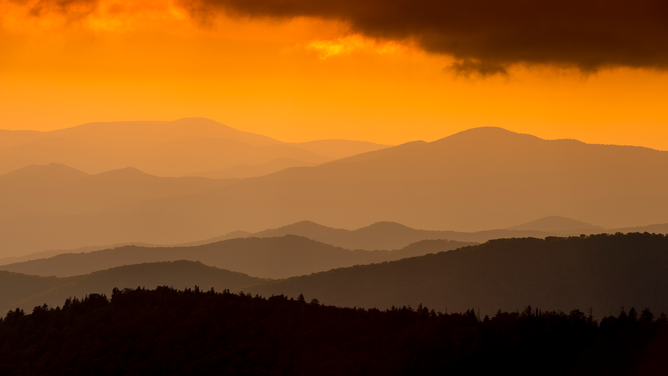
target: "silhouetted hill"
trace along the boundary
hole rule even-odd
[[[149,175],[133,168],[128,168],[91,175],[61,164],[54,163],[44,166],[31,165],[0,176],[0,217],[44,215],[48,216],[95,212],[121,204],[195,193],[227,186],[238,181],[234,179],[218,180],[191,177],[179,178],[165,178]]]
[[[505,228],[530,219],[556,214],[609,228],[633,226],[639,223],[668,223],[668,175],[657,172],[668,171],[668,152],[636,147],[585,144],[574,140],[544,140],[495,128],[482,128],[463,132],[431,143],[417,142],[367,153],[311,167],[297,167],[260,177],[246,179],[228,187],[176,198],[158,199],[85,216],[2,220],[0,225],[8,235],[0,237],[0,248],[33,251],[51,248],[73,248],[90,244],[108,244],[137,241],[166,244],[180,243],[209,238],[238,229],[254,232],[307,219],[334,228],[356,228],[382,221],[401,223],[412,228],[475,231],[486,228]]]
[[[622,306],[648,307],[655,311],[668,311],[666,296],[668,289],[668,237],[663,235],[637,234],[623,235],[596,235],[585,237],[493,240],[481,245],[385,263],[350,267],[258,285],[244,290],[265,296],[284,294],[295,297],[302,293],[307,297],[317,297],[322,303],[345,306],[388,308],[392,306],[410,305],[414,307],[421,303],[437,310],[461,311],[465,307],[477,307],[484,314],[490,314],[499,309],[513,311],[529,305],[565,311],[593,308],[595,317],[617,311]]]
[[[485,242],[492,239],[503,238],[528,237],[541,237],[561,235],[557,232],[549,232],[530,230],[509,230],[504,229],[473,232],[439,231],[434,231],[413,229],[401,224],[392,222],[380,222],[354,230],[337,229],[317,224],[311,221],[302,221],[274,229],[270,229],[247,235],[245,236],[264,237],[284,236],[289,234],[302,236],[325,243],[349,249],[380,250],[393,250],[405,247],[412,243],[424,240],[443,239],[465,242]],[[576,231],[571,234],[581,234],[582,232]]]
[[[266,230],[244,236],[266,237],[281,236],[290,234],[307,237],[325,243],[349,249],[355,249],[376,250],[383,249],[387,250],[403,248],[410,244],[424,240],[443,239],[465,242],[485,242],[492,239],[529,237],[544,238],[550,236],[573,236],[582,234],[611,233],[621,232],[625,233],[632,232],[668,233],[668,225],[653,225],[640,227],[620,229],[607,229],[579,221],[555,216],[551,216],[507,229],[490,230],[471,232],[443,231],[417,230],[395,222],[380,222],[354,230],[338,229],[320,225],[310,221],[303,221],[278,228]]]
[[[341,246],[365,249],[397,249],[412,243],[428,239],[450,239],[449,235],[454,235],[449,231],[430,231],[413,229],[401,224],[392,222],[379,222],[347,233],[346,236],[340,236],[335,239],[333,237],[328,240]]]
[[[565,235],[564,233],[527,230],[507,230],[503,229],[472,232],[438,231],[416,230],[400,224],[387,222],[376,223],[356,230],[337,229],[317,224],[311,221],[302,221],[273,229],[252,233],[245,231],[233,231],[223,235],[196,241],[173,244],[161,244],[138,242],[132,242],[98,246],[89,246],[68,250],[57,250],[36,252],[22,256],[7,257],[0,259],[0,265],[4,265],[43,258],[65,253],[82,253],[130,245],[149,247],[180,246],[192,246],[208,244],[230,239],[250,237],[279,237],[287,235],[298,235],[324,243],[348,249],[379,250],[399,250],[413,243],[424,240],[445,239],[462,242],[470,242],[481,243],[492,239],[505,238],[533,237],[542,238],[549,236]],[[580,235],[584,229],[570,232],[570,235]],[[618,230],[611,230],[610,233],[614,233]],[[668,233],[668,227],[664,232]]]
[[[46,277],[9,272],[4,271],[0,271],[0,312],[5,313],[10,309],[14,309],[18,307],[25,309],[30,309],[30,306],[23,306],[18,303],[23,300],[28,299],[33,296],[39,295],[65,283],[64,279],[51,276]]]
[[[222,375],[438,375],[485,376],[507,375],[632,376],[663,375],[668,369],[658,350],[668,342],[668,321],[664,315],[656,319],[652,312],[631,310],[596,321],[576,309],[567,314],[528,308],[516,313],[498,311],[493,317],[478,318],[473,310],[443,314],[422,306],[415,309],[405,307],[383,311],[333,307],[279,296],[264,298],[248,294],[187,289],[180,291],[162,285],[153,291],[142,288],[115,290],[110,298],[97,294],[66,300],[59,309],[39,305],[27,314],[20,310],[10,311],[0,322],[0,371],[4,375],[51,375],[74,374],[97,375]]]
[[[240,273],[208,266],[198,262],[180,260],[171,262],[146,263],[122,266],[87,274],[65,278],[43,277],[0,271],[0,312],[5,312],[10,309],[18,308],[29,309],[37,305],[48,304],[53,306],[62,305],[65,299],[72,297],[82,297],[94,293],[110,295],[114,287],[122,289],[139,287],[153,288],[164,285],[182,288],[198,286],[207,290],[213,287],[218,290],[229,289],[235,289],[264,281],[260,278],[253,277]]]
[[[287,235],[282,237],[272,238],[237,238],[209,244],[189,247],[149,247],[128,246],[85,253],[66,253],[47,258],[0,266],[0,270],[46,276],[53,275],[63,277],[85,274],[118,266],[149,262],[184,260],[200,261],[205,264],[265,278],[283,278],[328,270],[335,268],[373,262],[381,262],[401,258],[405,251],[379,251],[349,250],[293,235]],[[436,243],[426,243],[412,247],[405,257],[449,250],[472,244],[461,242],[440,241]]]
[[[587,234],[596,233],[601,233],[607,231],[604,228],[587,223],[568,218],[557,216],[549,216],[533,221],[507,228],[510,230],[529,230],[542,231],[557,234],[563,233],[570,234],[574,234],[578,232]]]
[[[301,221],[274,229],[270,229],[251,234],[256,237],[273,237],[289,235],[297,235],[320,241],[318,238],[325,236],[333,236],[347,234],[350,230],[341,229],[337,229],[321,225],[311,221]],[[357,249],[357,247],[349,248],[350,249]]]
[[[197,241],[176,244],[172,246],[195,246],[209,244],[225,240],[241,238],[251,237],[253,234],[245,231],[237,230],[238,231],[233,231],[223,235],[215,237]]]

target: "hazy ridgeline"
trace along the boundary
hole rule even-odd
[[[68,208],[90,208],[88,212],[40,213],[32,205],[34,215],[0,217],[0,248],[7,257],[52,249],[69,249],[86,246],[136,242],[159,244],[176,244],[211,238],[236,230],[255,232],[307,219],[330,227],[349,229],[384,221],[397,222],[413,228],[433,230],[472,231],[505,228],[534,219],[556,214],[585,221],[609,229],[668,222],[668,175],[659,172],[668,170],[668,152],[636,147],[586,144],[575,140],[545,140],[496,128],[476,128],[429,143],[417,142],[386,148],[371,145],[349,150],[349,155],[368,147],[369,152],[331,161],[308,167],[294,167],[263,176],[244,179],[227,186],[144,200],[118,198],[111,207],[74,201]],[[187,134],[180,122],[152,124],[159,136],[154,139],[172,143],[166,150],[174,150],[174,155],[163,160],[160,153],[150,148],[146,149],[153,162],[182,168],[184,163],[207,161],[230,161],[228,156],[203,154],[204,146],[192,146],[198,153],[180,153],[178,134]],[[97,129],[112,129],[110,125],[93,125],[64,132],[62,137],[77,134],[76,143],[89,137],[103,149],[112,143],[125,143],[124,148],[136,147],[151,138],[145,134],[133,142],[118,135],[97,134]],[[235,142],[260,142],[256,148],[299,148],[304,153],[313,153],[304,146],[286,145],[259,135],[238,136],[237,131],[203,121],[193,132],[205,138],[217,132],[233,134]],[[5,155],[24,144],[0,150],[0,160],[13,163],[18,160],[28,163],[59,162],[91,172],[95,171],[52,158],[58,151],[33,145],[35,155],[44,155],[44,160],[31,160],[32,153]],[[148,172],[131,153],[117,151],[109,155],[129,156],[117,165],[108,165],[102,170],[132,166]],[[213,148],[234,154],[236,149],[216,144]],[[347,147],[345,142],[332,141],[342,150]],[[258,163],[266,163],[280,157],[273,155]],[[94,153],[84,159],[93,163],[96,158]],[[41,184],[49,198],[49,184]],[[309,145],[319,149],[325,141]],[[57,208],[57,204],[44,203],[44,207]],[[489,233],[486,238],[508,235]],[[202,166],[201,172],[216,170]],[[342,152],[327,161],[346,155]],[[84,158],[73,152],[72,158]],[[447,237],[451,240],[475,240]],[[22,212],[17,206],[12,213]]]
[[[125,168],[91,175],[64,165],[55,163],[44,166],[29,166],[0,176],[0,205],[3,209],[0,213],[0,217],[10,218],[20,216],[56,216],[91,213],[106,209],[112,209],[154,199],[186,195],[228,186],[238,181],[238,179],[222,179],[218,180],[193,177],[180,178],[158,177],[146,174],[134,168]]]
[[[36,275],[65,277],[85,274],[118,266],[150,262],[184,260],[199,261],[209,265],[236,271],[264,278],[284,278],[360,264],[389,261],[432,253],[451,250],[474,243],[459,242],[444,240],[425,240],[395,251],[383,251],[349,250],[333,246],[295,235],[286,235],[282,237],[270,238],[244,238],[232,239],[204,245],[187,247],[147,247],[129,246],[86,253],[67,253],[44,259],[40,259],[0,266],[0,270]]]
[[[654,225],[632,228],[604,230],[600,227],[579,221],[556,216],[550,216],[506,229],[471,232],[439,231],[417,230],[394,222],[380,222],[354,230],[338,229],[320,225],[310,221],[303,221],[278,228],[252,233],[241,231],[234,231],[221,236],[187,243],[164,245],[135,242],[102,246],[90,246],[69,250],[55,250],[38,252],[20,256],[0,258],[0,270],[10,270],[41,275],[56,275],[61,276],[74,274],[60,274],[62,269],[42,269],[41,261],[26,263],[24,262],[53,257],[60,254],[92,252],[128,246],[151,247],[187,247],[205,245],[232,239],[259,237],[280,237],[288,235],[297,235],[338,247],[354,250],[376,251],[381,250],[399,250],[411,244],[427,240],[448,240],[463,243],[482,243],[491,239],[531,237],[542,238],[549,236],[562,236],[601,233],[634,232],[668,233],[668,224]],[[402,258],[421,255],[420,245],[399,253],[392,253]],[[75,264],[66,267],[81,273],[93,270],[91,269],[79,269]],[[49,260],[44,265],[49,265]]]
[[[663,355],[668,346],[668,321],[664,314],[657,319],[651,311],[632,308],[598,322],[576,309],[567,314],[526,307],[516,313],[498,312],[490,318],[479,318],[474,310],[444,314],[422,306],[381,311],[323,306],[317,300],[291,299],[278,295],[266,299],[245,294],[187,289],[183,292],[161,286],[155,290],[136,289],[114,290],[110,300],[95,293],[81,299],[68,299],[60,308],[36,307],[28,316],[19,310],[8,313],[0,323],[0,372],[4,375],[38,374],[42,375],[83,374],[126,375],[167,374],[280,374],[329,375],[372,374],[393,375],[422,374],[473,375],[632,375],[639,376],[665,374],[668,369]]]
[[[623,235],[594,235],[586,237],[535,239],[507,239],[493,240],[481,245],[385,263],[338,269],[254,286],[244,291],[265,296],[276,294],[316,296],[325,304],[385,309],[394,306],[423,304],[438,310],[461,311],[474,306],[489,315],[499,309],[513,311],[529,305],[568,312],[572,309],[592,310],[597,318],[615,311],[624,306],[648,307],[659,312],[668,312],[668,272],[668,236],[639,233]]]
[[[291,166],[315,164],[383,148],[388,146],[365,142],[342,140],[325,140],[300,143],[287,143],[265,136],[237,130],[212,120],[201,118],[187,118],[174,121],[136,121],[91,123],[69,128],[46,132],[0,130],[0,175],[32,164],[41,165],[53,163],[61,163],[92,174],[128,167],[134,167],[149,174],[163,176],[179,176],[217,173],[222,177],[247,177],[227,174],[223,170],[237,168],[232,173],[247,173],[247,168],[273,172]]]
[[[124,266],[87,275],[65,278],[43,277],[0,271],[2,294],[1,310],[17,307],[28,309],[45,303],[55,306],[71,295],[80,297],[90,293],[110,293],[113,288],[145,286],[149,288],[164,285],[180,288],[193,287],[239,290],[267,297],[273,295],[317,297],[324,304],[342,306],[386,309],[395,306],[409,305],[413,307],[423,304],[438,311],[460,312],[474,307],[489,316],[498,310],[515,311],[529,305],[568,312],[573,309],[592,310],[595,318],[619,311],[621,306],[649,308],[656,313],[667,312],[668,271],[668,236],[647,234],[622,234],[563,238],[494,240],[481,245],[383,263],[342,268],[288,279],[268,281],[187,261]]]

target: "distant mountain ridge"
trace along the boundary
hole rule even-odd
[[[359,249],[371,251],[378,250],[395,250],[403,248],[414,242],[441,239],[468,242],[483,242],[497,238],[522,237],[543,237],[561,235],[554,232],[544,232],[532,230],[521,231],[505,229],[481,231],[471,233],[448,231],[429,231],[412,229],[398,223],[383,222],[372,224],[356,230],[338,229],[325,226],[309,221],[302,221],[273,229],[269,229],[254,233],[238,230],[223,235],[196,241],[173,244],[155,244],[140,242],[132,242],[107,245],[89,246],[68,250],[54,250],[38,252],[22,256],[9,257],[0,259],[0,265],[4,265],[43,258],[65,253],[82,253],[133,245],[144,247],[170,247],[179,246],[183,247],[209,244],[231,239],[253,237],[279,237],[287,235],[294,235],[301,236],[324,243],[348,249]],[[395,228],[403,230],[396,233],[390,233]],[[668,224],[665,230],[668,234]],[[577,235],[583,232],[571,233]],[[637,231],[643,232],[641,227]]]
[[[264,176],[247,179],[226,187],[183,196],[152,200],[98,212],[87,216],[23,218],[0,220],[0,249],[14,250],[15,254],[58,248],[74,248],[92,244],[109,244],[139,241],[147,243],[171,244],[209,238],[240,229],[251,232],[274,228],[306,219],[335,228],[357,228],[381,221],[401,223],[409,227],[428,230],[445,229],[461,232],[470,232],[485,228],[507,228],[531,218],[540,218],[556,214],[609,228],[620,228],[649,223],[668,223],[668,175],[659,172],[668,170],[668,152],[636,147],[592,145],[572,140],[545,140],[496,128],[479,128],[459,133],[430,143],[416,142],[354,156],[310,167],[295,167]]]
[[[554,233],[572,233],[580,231],[584,233],[605,232],[607,230],[602,227],[568,218],[557,216],[549,216],[534,221],[514,226],[508,228],[508,230],[527,230],[542,231]]]
[[[51,257],[66,253],[83,253],[134,245],[141,247],[185,247],[205,245],[231,239],[255,237],[279,237],[287,235],[297,235],[331,245],[348,249],[358,249],[370,251],[379,250],[396,250],[404,248],[415,242],[440,239],[453,241],[483,243],[490,240],[505,238],[543,238],[551,236],[572,236],[605,233],[609,234],[642,232],[668,234],[668,223],[628,228],[608,229],[567,218],[556,216],[550,216],[516,226],[511,228],[522,227],[526,230],[507,229],[487,230],[472,232],[440,231],[417,230],[397,223],[380,222],[354,230],[338,229],[320,225],[311,221],[302,221],[277,228],[254,233],[237,230],[223,235],[196,241],[173,244],[156,244],[141,242],[132,242],[106,245],[88,246],[72,249],[53,250],[37,252],[25,255],[0,258],[0,266]],[[555,222],[558,226],[554,228],[545,226]],[[535,223],[545,231],[536,230]]]
[[[623,307],[640,309],[649,308],[657,314],[668,311],[665,292],[668,287],[668,235],[636,234],[597,235],[580,237],[537,239],[503,239],[453,250],[369,265],[358,265],[274,281],[264,280],[205,266],[200,263],[183,261],[131,265],[68,278],[43,277],[0,271],[0,309],[19,307],[26,309],[46,303],[59,306],[66,297],[97,293],[107,293],[113,288],[161,285],[190,286],[197,284],[202,288],[226,288],[267,297],[282,294],[295,298],[301,294],[308,300],[316,298],[323,304],[353,307],[380,308],[423,305],[442,312],[462,311],[462,307],[473,307],[483,315],[493,315],[497,310],[518,311],[529,305],[546,310],[592,310],[594,317],[599,318]],[[219,278],[220,283],[212,284],[212,278]]]
[[[573,309],[587,310],[592,307],[594,316],[600,317],[623,307],[635,307],[638,311],[647,307],[654,312],[668,312],[668,302],[665,298],[668,285],[668,235],[636,234],[623,235],[594,235],[586,237],[535,239],[501,239],[474,246],[386,263],[347,267],[309,275],[268,282],[245,288],[244,291],[267,296],[282,294],[292,297],[302,294],[308,299],[315,297],[323,304],[383,309],[408,305],[415,307],[421,304],[440,311],[457,312],[470,306],[480,310],[481,314],[493,315],[498,309],[511,311],[520,310],[529,305],[547,310],[559,310],[567,312]]]
[[[152,262],[184,260],[198,261],[213,266],[236,271],[263,278],[283,278],[328,270],[340,267],[397,260],[402,258],[450,250],[477,243],[442,240],[423,241],[396,251],[379,251],[349,250],[294,235],[286,235],[281,237],[263,238],[237,238],[208,244],[185,247],[181,246],[167,247],[150,247],[127,246],[84,253],[65,253],[46,258],[27,261],[0,266],[0,270],[45,276],[67,277],[85,274],[118,266]]]
[[[253,233],[241,231],[235,234],[231,233],[218,237],[192,243],[185,243],[194,245],[237,237],[275,237],[289,235],[297,235],[347,249],[380,250],[387,250],[400,249],[418,241],[427,240],[444,239],[457,241],[482,243],[492,239],[509,238],[523,238],[527,237],[544,238],[550,236],[588,235],[602,233],[633,232],[668,233],[668,224],[661,224],[623,229],[608,229],[568,218],[556,216],[550,216],[505,229],[487,230],[470,232],[418,230],[395,222],[379,222],[354,230],[341,229],[324,226],[311,221],[302,221],[277,228]]]
[[[388,146],[373,143],[343,140],[326,140],[307,143],[287,143],[262,135],[241,131],[206,118],[185,118],[173,121],[138,121],[90,123],[70,128],[46,132],[0,130],[0,175],[31,164],[61,163],[88,173],[95,173],[128,167],[134,167],[153,175],[164,176],[183,176],[204,171],[218,171],[235,166],[266,164],[278,160],[298,160],[300,165],[313,165],[363,152],[381,149]],[[286,167],[279,166],[260,171],[261,174],[275,172]],[[236,177],[258,176],[247,171]],[[321,148],[325,154],[318,153]]]
[[[95,212],[120,205],[168,197],[181,196],[228,186],[237,182],[237,179],[217,180],[193,177],[175,178],[156,177],[133,168],[127,168],[91,175],[61,164],[54,163],[44,166],[31,165],[0,176],[0,217],[29,216],[47,216],[66,215]]]

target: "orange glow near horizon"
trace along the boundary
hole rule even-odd
[[[376,41],[351,33],[347,26],[337,22],[303,18],[286,21],[218,18],[213,24],[202,25],[171,1],[149,0],[130,3],[104,0],[94,9],[79,9],[68,17],[48,8],[40,18],[26,13],[26,8],[5,0],[0,0],[0,44],[4,45],[0,63],[0,129],[54,130],[96,121],[143,120],[170,120],[195,116],[208,117],[232,127],[288,141],[340,138],[396,144],[418,139],[432,141],[472,127],[496,126],[549,139],[572,138],[592,143],[639,145],[668,151],[668,114],[665,103],[666,73],[629,69],[607,70],[584,78],[579,72],[539,67],[515,67],[510,77],[464,78],[442,71],[452,59],[423,52],[406,42]]]

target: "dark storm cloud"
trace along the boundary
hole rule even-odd
[[[668,69],[668,0],[395,0],[182,0],[181,4],[194,16],[204,21],[212,19],[219,12],[242,17],[263,17],[283,19],[302,16],[341,20],[349,23],[354,31],[373,38],[393,40],[411,40],[427,52],[452,56],[458,60],[449,69],[464,75],[475,73],[486,75],[504,73],[508,67],[517,64],[533,65],[540,64],[562,67],[576,67],[585,72],[593,72],[603,68],[622,67]]]

